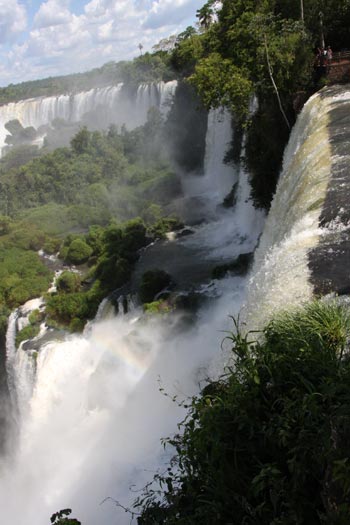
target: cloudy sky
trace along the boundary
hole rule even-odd
[[[0,86],[27,80],[87,70],[111,60],[129,59],[139,54],[138,46],[140,42],[144,47],[144,51],[151,50],[152,46],[163,38],[179,32],[196,21],[196,10],[204,4],[206,0],[0,0]]]

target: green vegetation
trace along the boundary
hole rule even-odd
[[[0,161],[0,284],[1,330],[5,329],[5,319],[10,309],[44,293],[48,287],[53,274],[43,264],[35,252],[43,248],[48,253],[58,253],[69,264],[86,265],[82,271],[82,280],[75,274],[64,272],[57,284],[57,294],[47,298],[48,323],[67,327],[71,330],[81,330],[87,320],[95,315],[99,302],[109,293],[125,284],[129,279],[140,248],[144,247],[152,238],[164,236],[169,229],[179,228],[183,225],[176,219],[165,215],[162,207],[181,190],[178,178],[168,167],[165,151],[159,149],[159,140],[165,128],[160,113],[153,108],[145,125],[130,132],[123,129],[119,132],[112,126],[105,132],[90,132],[84,127],[73,137],[70,148],[59,148],[52,152],[36,155],[27,162],[16,161],[11,152]],[[24,160],[34,152],[26,146],[12,150],[24,152]],[[13,127],[21,134],[21,129],[14,122]],[[142,218],[135,219],[140,210]],[[19,337],[27,337],[25,332]]]
[[[350,358],[348,344],[350,333],[350,315],[348,307],[335,303],[314,302],[299,309],[282,313],[268,324],[259,341],[251,341],[251,334],[243,335],[238,331],[227,336],[227,341],[232,344],[234,363],[219,380],[208,383],[199,395],[188,401],[188,415],[180,426],[181,432],[166,441],[166,446],[175,448],[176,454],[167,470],[155,477],[154,484],[147,486],[143,495],[137,499],[134,511],[139,525],[164,524],[209,525],[233,523],[288,525],[305,523],[346,525],[350,514],[350,471],[348,446],[350,427]]]
[[[49,286],[52,276],[52,272],[42,264],[37,254],[31,251],[0,242],[0,303],[10,309],[18,306],[24,303],[29,299],[40,296]]]
[[[86,234],[69,234],[66,238],[60,251],[60,255],[67,261],[72,262],[72,255],[78,249],[79,256],[75,257],[74,261],[86,262],[90,269],[81,277],[75,273],[67,271],[63,272],[57,282],[57,293],[47,297],[46,311],[49,323],[66,327],[73,331],[81,331],[87,319],[93,318],[102,299],[111,292],[122,286],[129,281],[134,265],[138,258],[138,251],[150,242],[144,222],[139,218],[119,224],[112,222],[108,227],[92,226]],[[84,257],[80,256],[83,251]]]
[[[58,292],[70,293],[79,291],[81,284],[81,280],[79,275],[75,272],[68,271],[64,271],[57,280],[56,285]],[[90,248],[90,249],[92,253],[92,248]]]
[[[0,335],[5,334],[7,323],[7,319],[12,309],[19,306],[30,299],[40,296],[48,287],[52,277],[52,272],[43,265],[38,255],[32,252],[29,247],[23,244],[23,239],[26,235],[30,245],[31,233],[29,229],[22,230],[22,236],[18,236],[16,232],[12,232],[12,228],[16,228],[16,224],[9,221],[1,221],[4,226],[5,222],[7,227],[3,229],[3,235],[0,234]],[[35,231],[33,231],[34,241],[35,245]]]
[[[16,334],[16,338],[15,342],[17,347],[24,341],[33,338],[39,334],[40,328],[38,325],[34,325],[30,324],[29,325],[25,327]]]
[[[45,266],[36,252],[46,243],[51,243],[51,238],[32,224],[25,222],[18,222],[14,221],[8,217],[2,216],[0,219],[0,335],[5,333],[7,322],[7,318],[11,310],[31,299],[42,295],[48,288],[53,276],[53,272]]]
[[[170,66],[170,60],[167,53],[158,52],[156,53],[146,53],[136,58],[131,62],[125,62],[119,65],[121,77],[126,84],[137,86],[141,83],[154,82],[158,82],[162,80],[166,82],[174,79],[175,75],[174,71]]]
[[[163,300],[158,300],[160,301],[154,301],[150,303],[145,303],[143,306],[144,312],[147,314],[153,315],[157,314],[166,314],[170,313],[173,309],[173,308],[168,302]]]
[[[39,310],[40,309],[36,309],[31,312],[29,316],[29,322],[32,324],[38,324],[43,320],[45,316],[44,312]]]
[[[67,293],[55,295],[48,297],[47,301],[46,312],[49,318],[49,323],[51,318],[60,324],[68,327],[73,320],[76,327],[77,320],[80,320],[82,325],[86,319],[93,317],[97,309],[98,303],[97,301],[96,304],[90,302],[91,297],[83,293],[71,292],[73,293]]]
[[[60,148],[20,165],[9,165],[6,161],[7,156],[0,163],[0,212],[5,216],[25,220],[36,225],[42,230],[53,235],[66,233],[75,229],[85,229],[92,224],[107,224],[113,217],[121,220],[130,219],[136,216],[140,210],[146,215],[152,203],[161,206],[181,190],[178,178],[170,169],[167,163],[165,152],[160,149],[160,138],[163,132],[164,123],[159,112],[153,108],[145,125],[130,132],[122,129],[120,133],[112,125],[107,132],[90,132],[84,127],[73,137],[70,148]]]
[[[74,264],[81,264],[87,261],[91,255],[93,250],[85,241],[79,238],[76,238],[70,243],[67,254],[66,258],[67,262]]]
[[[76,519],[72,518],[69,518],[70,514],[72,513],[72,509],[64,509],[56,513],[51,516],[50,521],[52,525],[81,525],[81,522]]]
[[[184,228],[184,224],[177,218],[173,217],[163,217],[152,223],[149,229],[149,233],[153,236],[157,238],[164,238],[166,234],[171,231],[176,231]]]

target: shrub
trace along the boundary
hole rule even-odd
[[[322,523],[344,525],[350,521],[350,467],[349,456],[350,416],[350,356],[348,346],[350,331],[350,318],[348,308],[335,303],[314,302],[302,308],[280,314],[266,327],[259,342],[250,341],[251,334],[244,336],[238,331],[228,336],[228,340],[233,346],[235,362],[223,377],[206,385],[200,395],[191,399],[187,416],[180,426],[181,432],[165,442],[175,448],[176,454],[165,474],[158,474],[135,504],[139,525],[163,524],[210,525],[238,523],[269,525],[318,524]]]
[[[58,277],[57,283],[57,289],[59,292],[68,293],[75,292],[79,291],[81,283],[80,275],[75,272],[65,271]]]
[[[151,235],[155,237],[164,238],[166,234],[171,231],[175,231],[184,228],[184,224],[178,219],[174,217],[165,217],[156,221],[149,229]]]
[[[30,324],[38,324],[44,320],[45,315],[46,314],[38,309],[34,309],[30,314],[28,319],[29,319]]]
[[[77,318],[73,318],[69,325],[69,331],[73,333],[82,332],[85,326],[85,320]]]
[[[66,258],[67,261],[74,264],[81,264],[87,261],[91,255],[93,250],[84,240],[78,238],[73,240],[69,246],[68,251]]]
[[[59,250],[60,249],[61,241],[60,239],[50,238],[46,240],[43,246],[43,248],[44,252],[50,255],[52,254],[56,254]]]
[[[147,314],[153,315],[158,314],[166,314],[171,312],[172,308],[168,302],[163,300],[158,300],[160,301],[156,301],[149,303],[145,303],[143,306],[144,312]]]
[[[141,218],[137,218],[128,221],[124,224],[123,233],[123,250],[126,251],[127,255],[131,255],[146,245],[148,241],[146,235],[146,228]]]
[[[89,310],[85,295],[84,293],[67,293],[52,296],[47,301],[46,311],[49,316],[50,317],[59,322],[68,325],[73,318],[77,318],[84,319],[88,318]]]
[[[38,325],[34,325],[30,324],[29,325],[25,327],[17,333],[16,338],[16,347],[19,347],[20,343],[24,341],[32,338],[39,334],[40,328]]]

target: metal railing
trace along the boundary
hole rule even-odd
[[[343,60],[350,60],[350,51],[342,51],[338,52],[334,52],[332,58],[332,62],[339,62]]]

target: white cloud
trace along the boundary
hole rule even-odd
[[[44,0],[34,17],[33,27],[23,40],[11,49],[6,56],[0,54],[0,59],[8,63],[7,75],[1,79],[5,83],[9,77],[12,82],[87,70],[96,67],[109,60],[117,60],[130,59],[139,54],[138,44],[142,43],[144,52],[150,51],[153,45],[163,38],[183,30],[186,26],[195,21],[196,10],[203,4],[203,0],[94,0],[86,1],[83,12],[78,15],[73,13],[70,8],[70,0]],[[24,7],[17,4],[17,22],[20,22],[20,14],[25,15]],[[2,18],[4,20],[5,8],[4,1],[0,0],[0,14],[4,10]],[[17,31],[24,30],[23,23],[17,26]],[[13,13],[13,6],[5,12]],[[6,34],[3,39],[9,38]]]
[[[107,3],[102,0],[93,0],[87,4],[84,9],[85,13],[89,16],[94,17],[101,17],[105,15],[107,11],[107,7],[103,4]]]
[[[27,19],[25,7],[17,2],[17,0],[13,0],[10,2],[7,0],[0,0],[0,44],[11,42],[19,33],[25,30],[27,23]]]
[[[144,23],[144,27],[153,28],[157,28],[168,24],[171,19],[172,24],[178,24],[182,22],[192,14],[194,16],[197,9],[199,9],[203,4],[203,0],[154,0],[148,15]]]
[[[111,20],[105,23],[100,26],[99,25],[98,32],[99,40],[102,41],[107,41],[112,39],[113,37],[113,21]]]
[[[72,15],[69,10],[69,2],[64,0],[49,0],[42,4],[39,9],[35,16],[34,21],[34,28],[44,28],[52,26],[60,25],[69,23],[72,17]]]

